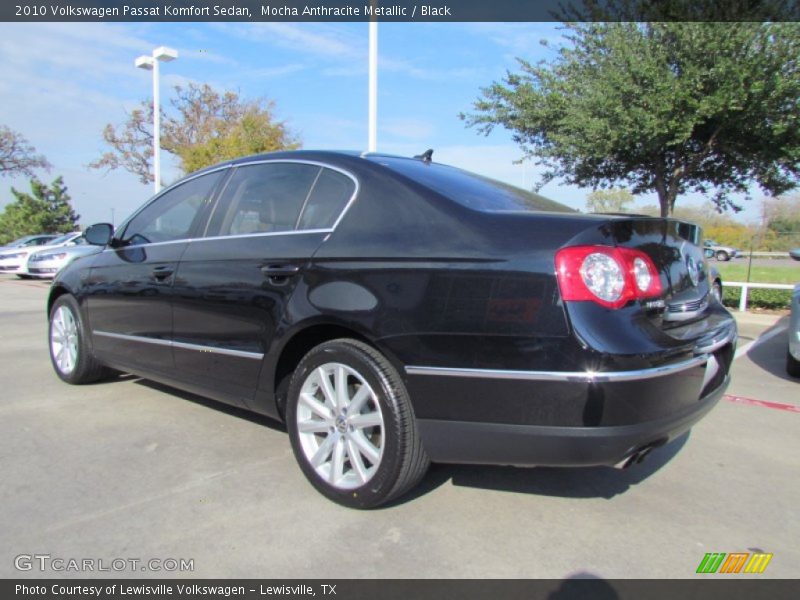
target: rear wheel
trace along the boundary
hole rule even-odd
[[[286,411],[286,421],[294,454],[304,474],[316,489],[333,501],[352,508],[373,508],[397,498],[417,484],[426,472],[429,462],[421,442],[407,391],[398,373],[385,357],[368,345],[352,339],[340,339],[324,343],[311,350],[301,361],[293,376],[289,387]]]
[[[88,343],[88,333],[81,318],[78,305],[73,296],[66,294],[59,297],[54,303],[51,310],[49,324],[49,344],[51,361],[58,376],[67,383],[76,384],[90,383],[108,375],[112,372],[95,360]]]
[[[794,358],[791,353],[787,350],[786,366],[786,370],[789,375],[796,378],[800,378],[800,361]]]
[[[718,261],[729,261],[730,257],[728,253],[722,250],[716,252],[716,257]]]

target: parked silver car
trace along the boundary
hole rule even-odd
[[[705,248],[713,251],[714,255],[718,261],[728,261],[733,258],[742,257],[741,249],[721,245],[714,240],[704,240],[704,246]]]
[[[791,302],[791,310],[790,323],[788,329],[788,344],[786,366],[787,373],[793,377],[800,378],[800,284],[796,284],[793,290]]]
[[[27,275],[33,278],[44,279],[52,279],[64,267],[78,258],[102,252],[102,247],[88,244],[83,237],[74,239],[75,245],[56,248],[49,248],[35,252],[28,257],[27,270]]]
[[[82,232],[72,232],[50,240],[39,246],[24,246],[0,252],[0,273],[16,274],[19,278],[30,278],[27,269],[29,256],[35,252],[57,247],[76,245],[76,240],[82,239]]]

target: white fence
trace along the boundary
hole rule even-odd
[[[791,284],[757,283],[751,282],[734,282],[724,281],[723,284],[724,287],[730,286],[742,288],[739,305],[739,311],[744,312],[747,310],[747,305],[748,291],[750,288],[771,289],[792,290],[795,286]]]
[[[751,255],[755,258],[790,258],[790,254],[787,252],[768,252],[754,251]],[[750,256],[751,253],[748,251],[742,251],[739,257],[746,259]]]
[[[753,257],[770,258],[790,258],[789,252],[769,252],[753,251],[752,254]],[[748,251],[744,251],[739,255],[743,258],[748,258],[751,253]]]

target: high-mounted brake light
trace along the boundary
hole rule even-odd
[[[562,249],[557,252],[555,259],[557,278],[563,301],[593,301],[603,306],[614,309],[620,308],[632,300],[656,297],[661,295],[662,289],[660,277],[652,260],[644,252],[630,248],[599,246],[576,246]]]

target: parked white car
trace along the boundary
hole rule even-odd
[[[78,258],[101,252],[103,247],[88,244],[84,238],[80,237],[75,240],[76,245],[63,247],[42,249],[32,253],[28,259],[27,271],[29,277],[41,279],[53,279],[62,268]]]
[[[0,273],[15,274],[22,278],[28,278],[28,259],[31,254],[43,250],[62,247],[74,246],[84,242],[81,232],[73,232],[49,241],[46,246],[25,246],[11,249],[0,252]]]
[[[44,246],[61,235],[56,234],[33,234],[17,239],[3,246],[0,246],[0,254],[6,253],[8,251],[14,250],[18,248],[34,246]]]

